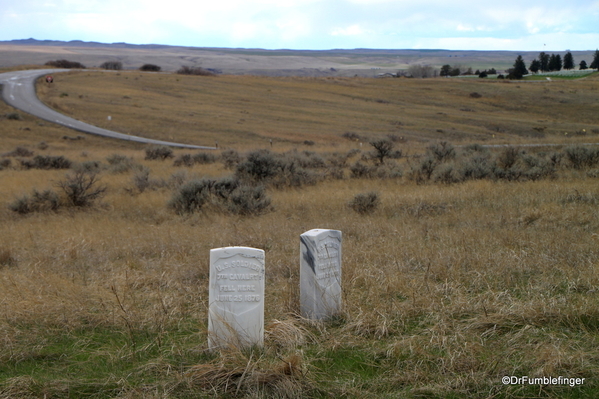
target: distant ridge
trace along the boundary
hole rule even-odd
[[[50,40],[39,40],[32,38],[27,39],[22,39],[6,41],[0,41],[0,44],[29,45],[57,46],[66,47],[100,47],[123,48],[144,48],[155,49],[171,47],[178,47],[180,46],[175,46],[151,44],[138,45],[121,42],[115,43],[87,42],[79,40],[66,41]]]
[[[102,47],[126,49],[156,49],[181,48],[194,50],[215,51],[229,51],[255,53],[259,52],[272,55],[279,55],[280,53],[291,54],[316,55],[323,54],[347,54],[370,55],[402,55],[425,54],[429,55],[436,54],[470,54],[484,53],[487,51],[475,50],[458,50],[436,49],[374,49],[366,48],[344,49],[310,50],[312,49],[276,49],[242,48],[201,47],[154,44],[131,44],[123,42],[110,43],[106,43],[91,41],[88,42],[80,40],[65,41],[53,40],[40,40],[32,38],[6,41],[0,41],[0,44],[27,45],[46,46],[75,47]],[[506,54],[515,53],[513,54],[536,53],[538,52],[498,51],[489,51],[491,53]]]

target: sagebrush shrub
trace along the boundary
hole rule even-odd
[[[0,170],[6,169],[6,168],[10,167],[12,162],[11,161],[10,159],[0,159]]]
[[[188,214],[196,212],[206,207],[223,212],[228,212],[241,215],[257,215],[265,212],[272,208],[270,206],[271,200],[266,196],[266,192],[263,186],[252,186],[244,184],[234,177],[228,177],[217,180],[213,179],[208,179],[194,180],[184,184],[175,192],[168,205],[172,209],[179,214]]]
[[[107,188],[106,186],[99,184],[99,179],[95,173],[87,173],[80,171],[78,171],[73,174],[67,174],[64,180],[60,181],[58,185],[66,195],[67,205],[75,207],[90,207],[95,201],[103,196]]]
[[[106,158],[109,165],[109,171],[114,174],[125,173],[137,167],[139,167],[132,158],[119,154],[112,154]]]
[[[3,154],[4,157],[32,157],[34,154],[34,152],[30,150],[25,147],[17,146],[14,150],[7,153]]]
[[[193,213],[200,210],[208,201],[210,194],[211,187],[215,180],[205,179],[201,180],[193,180],[186,183],[179,187],[179,188],[173,196],[168,204],[169,207],[179,214]]]
[[[380,204],[380,195],[376,192],[370,192],[366,193],[357,194],[347,205],[356,212],[362,214],[366,214],[374,212]]]
[[[439,163],[434,157],[430,156],[425,156],[419,160],[419,161],[416,165],[412,165],[408,176],[409,179],[414,181],[418,184],[420,184],[430,180],[435,170]]]
[[[232,169],[236,168],[239,163],[241,162],[242,158],[237,151],[236,151],[232,149],[228,149],[221,152],[220,157],[221,161],[226,169]]]
[[[258,215],[266,212],[271,209],[271,201],[269,197],[267,197],[265,189],[263,186],[253,186],[241,185],[231,192],[227,207],[230,212],[240,215]]]
[[[25,195],[17,199],[9,205],[9,209],[20,214],[26,214],[36,212],[54,211],[60,208],[60,201],[59,197],[55,191],[49,189],[41,192],[34,189],[31,195]]]
[[[464,178],[462,172],[451,163],[446,163],[439,166],[435,171],[432,176],[433,181],[438,183],[449,184],[461,182]]]
[[[174,166],[179,167],[181,166],[192,167],[195,163],[193,159],[191,154],[180,154],[175,160],[173,164]]]
[[[456,154],[455,147],[454,149],[453,145],[445,141],[442,141],[435,144],[431,145],[427,147],[427,152],[432,156],[439,162],[445,162],[455,158]]]
[[[566,157],[569,161],[572,167],[579,170],[587,168],[591,168],[599,163],[599,149],[586,146],[579,145],[569,146],[564,151]]]
[[[170,147],[162,145],[154,145],[145,149],[145,160],[164,160],[169,159],[174,157],[173,151]]]
[[[36,155],[33,159],[29,160],[20,160],[22,166],[27,169],[44,169],[48,170],[53,169],[68,169],[72,166],[72,162],[63,156],[48,156]]]
[[[236,175],[243,180],[248,180],[256,182],[264,182],[274,177],[281,172],[282,166],[282,162],[273,154],[267,150],[258,150],[249,153],[245,161],[238,164],[236,170]]]
[[[493,176],[493,170],[492,165],[487,157],[483,155],[475,155],[463,161],[460,166],[460,172],[465,180],[474,180],[487,178]]]

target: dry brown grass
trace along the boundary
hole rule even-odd
[[[494,397],[575,397],[577,390],[546,387],[541,395],[526,387],[503,387],[499,379],[505,375],[592,377],[599,371],[598,333],[599,233],[599,181],[578,172],[562,171],[557,179],[514,183],[483,180],[450,185],[418,185],[405,178],[328,180],[298,189],[269,189],[275,211],[258,217],[244,217],[209,211],[181,217],[166,208],[173,189],[164,187],[137,193],[131,190],[133,171],[115,175],[105,170],[100,175],[108,190],[100,205],[84,211],[70,209],[19,216],[6,209],[18,194],[52,187],[66,172],[8,169],[0,172],[0,362],[8,365],[0,376],[0,397],[43,397],[44,390],[62,397],[79,382],[107,397],[191,397],[195,394],[249,397],[371,396]],[[235,102],[233,92],[258,104],[271,96],[257,94],[267,84],[281,103],[300,100],[291,94],[313,97],[342,96],[351,85],[371,87],[373,98],[414,95],[438,84],[444,88],[431,97],[413,97],[415,112],[400,117],[427,132],[424,115],[434,115],[439,107],[446,107],[449,119],[457,118],[451,100],[471,91],[473,83],[399,81],[325,81],[223,77],[178,82],[171,75],[143,75],[131,90],[132,99],[147,88],[146,107],[156,107],[168,97],[185,96],[183,86],[200,85],[205,113],[216,112],[218,96],[221,105]],[[235,244],[266,250],[266,345],[263,350],[206,354],[208,250]],[[322,324],[298,319],[299,235],[313,228],[331,228],[343,231],[343,269],[344,315],[337,320]],[[61,128],[54,128],[45,151],[68,156],[75,161],[100,160],[117,153],[133,157],[135,162],[151,169],[151,176],[166,180],[175,172],[185,169],[189,175],[217,177],[230,174],[220,163],[175,169],[171,161],[144,161],[142,151],[134,147],[110,148],[113,142],[96,138],[63,144]],[[286,140],[285,148],[304,139],[316,139],[326,151],[354,146],[338,136],[347,129],[343,116],[355,111],[340,103],[339,117],[317,133],[305,134],[295,126],[304,126],[301,113],[285,130],[274,117],[292,114],[284,108],[260,111],[273,129],[259,137]],[[45,360],[58,335],[72,338],[78,355],[104,359],[122,381],[115,382],[106,376],[48,375],[38,370],[58,368]],[[251,136],[226,130],[238,116],[233,104],[220,121],[196,136],[185,121],[179,125],[156,115],[155,130],[172,124],[177,140],[219,140],[231,147],[239,134],[240,149],[258,146]],[[127,82],[123,75],[111,75],[107,94],[87,88],[81,100],[70,94],[63,107],[76,110],[88,97],[104,98],[105,108],[88,114],[91,122],[110,111],[116,123],[121,118],[107,99]],[[530,99],[547,88],[543,85],[477,83],[476,92],[497,91],[493,102],[506,95],[504,90],[521,91],[542,119],[550,113]],[[360,216],[346,206],[357,193],[379,192],[382,204],[372,213]],[[16,135],[10,120],[0,121],[9,138],[6,150],[41,141],[42,135],[33,129],[24,136]],[[392,106],[359,100],[367,119],[353,118],[359,133],[391,116],[373,115],[375,108]],[[519,110],[513,110],[510,123],[531,127],[538,122],[524,122]],[[562,88],[588,95],[580,82],[567,82]],[[85,73],[69,75],[64,84],[89,79]],[[117,335],[113,343],[102,341],[107,330]],[[590,379],[585,392],[592,396],[597,384]],[[29,362],[44,364],[37,369],[18,368]],[[558,118],[551,127],[575,122]],[[124,107],[122,118],[135,121]],[[472,117],[462,125],[474,130]],[[134,363],[133,371],[117,365]],[[583,112],[577,120],[581,127],[586,117]],[[32,118],[13,123],[38,123]],[[414,132],[405,146],[418,139]],[[591,94],[595,81],[585,84]],[[371,129],[385,135],[393,130]]]
[[[244,76],[195,77],[177,75],[127,72],[116,73],[78,72],[57,75],[55,84],[38,86],[40,97],[56,109],[95,125],[119,131],[153,138],[211,145],[217,141],[221,146],[259,148],[266,147],[272,139],[280,150],[310,140],[322,146],[346,144],[340,136],[349,131],[370,140],[391,135],[402,137],[411,145],[437,139],[449,140],[456,144],[466,142],[504,143],[589,141],[589,137],[566,137],[565,132],[599,129],[592,107],[599,85],[596,79],[562,82],[533,82],[485,81],[473,79],[379,79],[337,78],[324,79],[308,78],[267,78]],[[473,92],[480,93],[481,98],[470,97]]]

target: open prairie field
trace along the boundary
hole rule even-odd
[[[595,398],[599,387],[599,149],[582,143],[599,143],[599,81],[596,77],[552,82],[507,82],[461,79],[270,78],[246,76],[193,77],[133,72],[107,73],[88,71],[59,74],[52,85],[37,85],[42,101],[70,116],[120,132],[201,145],[220,144],[217,152],[170,150],[88,136],[35,119],[0,103],[0,334],[0,398],[194,398],[199,397],[280,398],[369,397],[396,398]],[[247,246],[266,250],[266,332],[264,348],[208,352],[207,333],[209,249],[228,246]],[[299,318],[299,235],[316,227],[343,231],[343,312],[325,323]],[[502,384],[502,377],[566,377],[571,384]]]

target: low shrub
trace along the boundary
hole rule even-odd
[[[435,170],[439,163],[435,158],[429,155],[430,156],[425,156],[418,160],[417,164],[411,166],[408,176],[409,179],[416,182],[417,184],[421,184],[425,182],[430,180]]]
[[[271,209],[271,201],[269,197],[267,197],[265,189],[263,186],[253,186],[242,185],[232,191],[227,204],[227,208],[232,213],[246,216],[263,214]]]
[[[135,168],[141,167],[130,157],[125,156],[120,154],[113,154],[105,158],[109,165],[108,169],[110,173],[116,174],[125,173]]]
[[[373,212],[377,209],[380,204],[380,195],[376,192],[370,192],[366,193],[357,194],[347,205],[356,212],[362,214],[368,214]]]
[[[175,159],[174,164],[175,167],[182,166],[191,167],[197,164],[210,164],[215,162],[219,158],[214,154],[203,152],[195,154],[182,154]]]
[[[446,163],[439,166],[434,172],[432,176],[432,181],[439,183],[448,184],[457,183],[463,181],[464,179],[462,172],[451,163]]]
[[[253,182],[266,182],[281,173],[282,161],[268,150],[258,150],[249,153],[245,161],[239,163],[236,168],[236,176],[242,180],[247,180]]]
[[[235,169],[237,166],[242,160],[242,158],[237,151],[232,149],[228,149],[221,152],[220,157],[220,159],[226,169]]]
[[[445,162],[455,158],[456,154],[455,147],[454,149],[453,145],[445,141],[442,141],[435,144],[431,145],[427,147],[427,152],[432,156],[439,162]]]
[[[192,167],[195,163],[193,159],[191,154],[180,154],[175,160],[173,164],[176,167],[184,166],[188,167]]]
[[[7,153],[3,154],[4,157],[32,157],[34,154],[34,152],[24,147],[19,146],[14,149],[14,150]]]
[[[137,192],[142,193],[148,189],[155,190],[169,185],[165,180],[161,179],[150,178],[150,169],[143,167],[143,168],[133,175],[132,180],[134,188]]]
[[[80,163],[76,164],[74,168],[73,169],[78,172],[91,173],[99,173],[102,168],[102,166],[101,162],[97,161],[87,161]]]
[[[67,169],[71,168],[72,162],[63,156],[46,156],[37,155],[33,159],[29,160],[25,160],[21,159],[21,166],[27,169],[43,169],[47,170],[54,169]]]
[[[66,203],[68,206],[79,207],[90,207],[95,201],[103,196],[107,188],[103,185],[99,185],[99,179],[95,173],[88,173],[77,171],[73,175],[67,174],[64,180],[60,181],[58,185],[66,195]]]
[[[60,201],[59,197],[55,191],[49,189],[41,192],[34,189],[31,195],[25,195],[17,199],[9,205],[9,209],[21,215],[38,212],[56,211],[60,206]]]
[[[170,147],[163,145],[154,145],[145,149],[145,160],[164,160],[169,159],[174,157],[173,151]]]
[[[251,185],[262,184],[277,187],[299,187],[304,185],[313,184],[321,177],[317,174],[301,166],[301,161],[292,156],[288,153],[279,155],[272,153],[267,150],[258,150],[249,153],[246,159],[237,165],[235,175],[240,180],[246,182]]]
[[[482,155],[474,155],[469,158],[463,161],[462,162],[459,169],[461,174],[465,180],[474,180],[488,178],[493,176],[493,165],[486,156]]]
[[[228,212],[240,215],[259,215],[271,209],[271,200],[267,196],[263,186],[251,186],[242,183],[238,180],[234,178],[229,177],[217,180],[211,179],[194,180],[182,185],[174,194],[168,205],[172,209],[179,214],[189,214],[199,211],[208,207],[221,212]]]
[[[211,71],[204,69],[200,67],[196,67],[182,66],[178,71],[177,69],[177,74],[189,75],[204,76],[216,76],[214,75],[216,74]]]
[[[570,164],[574,169],[581,170],[587,168],[591,168],[599,163],[599,149],[581,145],[573,145],[575,146],[570,146],[564,149],[564,153]]]
[[[18,113],[17,112],[13,112],[11,113],[5,114],[6,119],[11,120],[22,120],[22,116]]]
[[[354,132],[346,132],[341,135],[341,137],[345,138],[352,141],[364,141],[362,136]]]
[[[11,161],[10,159],[0,159],[0,170],[2,170],[10,167],[12,162]]]

